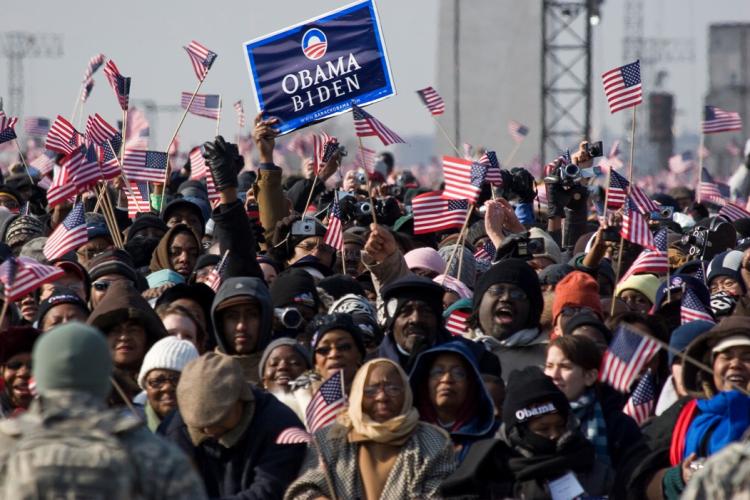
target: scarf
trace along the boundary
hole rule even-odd
[[[146,419],[146,423],[147,427],[151,432],[155,434],[158,428],[161,423],[161,418],[157,414],[155,410],[151,407],[150,403],[146,402],[144,409]]]
[[[521,346],[525,346],[544,342],[533,342],[540,334],[539,328],[528,328],[517,331],[503,340],[499,340],[489,335],[482,333],[478,333],[476,337],[479,340],[492,346],[512,347]]]
[[[595,453],[599,461],[606,465],[611,465],[611,462],[608,449],[608,441],[606,424],[601,406],[596,399],[593,388],[589,388],[576,400],[570,402],[571,409],[579,421],[581,430],[586,439],[594,445]]]
[[[715,453],[731,443],[739,440],[750,425],[750,398],[738,391],[734,390],[719,393],[711,399],[698,401],[697,406],[701,413],[692,421],[687,431],[683,458],[694,452],[700,457],[705,457]]]

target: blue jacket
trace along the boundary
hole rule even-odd
[[[478,366],[477,358],[473,350],[475,344],[461,339],[458,339],[438,345],[424,352],[419,355],[409,376],[411,387],[416,399],[415,406],[419,408],[420,398],[428,398],[428,385],[429,371],[433,362],[440,354],[451,353],[461,356],[469,367],[468,378],[477,390],[478,400],[466,403],[473,405],[474,409],[472,416],[459,428],[450,432],[453,443],[461,448],[457,450],[457,459],[459,464],[468,452],[471,445],[477,441],[493,437],[499,425],[495,419],[493,402],[484,385]],[[437,422],[429,422],[423,414],[421,419],[436,425],[441,425]]]

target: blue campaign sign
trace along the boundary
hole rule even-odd
[[[283,30],[246,42],[244,46],[257,106],[267,115],[280,118],[279,130],[283,134],[347,111],[351,108],[352,101],[362,106],[396,94],[375,4],[371,0],[357,2]]]

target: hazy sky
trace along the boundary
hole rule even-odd
[[[2,31],[58,32],[64,34],[64,57],[56,60],[26,60],[25,116],[69,116],[89,57],[100,52],[115,60],[124,75],[133,77],[131,100],[150,99],[159,104],[178,104],[180,92],[194,89],[196,81],[187,57],[181,47],[194,38],[216,52],[219,57],[201,90],[210,93],[220,93],[224,96],[226,133],[235,134],[235,120],[231,102],[243,98],[249,118],[254,113],[254,104],[241,43],[349,3],[335,0],[215,1],[180,0],[85,1],[66,2],[44,0],[15,2],[3,11]],[[396,85],[399,95],[371,107],[372,112],[402,135],[434,133],[434,125],[414,94],[414,90],[433,83],[438,62],[436,49],[439,0],[377,0]],[[750,0],[644,0],[645,36],[693,37],[696,57],[695,62],[659,66],[670,72],[665,88],[677,93],[677,130],[694,129],[697,125],[706,83],[706,38],[709,24],[715,22],[750,22]],[[611,128],[620,128],[623,120],[616,116],[612,119],[606,109],[599,79],[600,73],[621,63],[622,16],[625,0],[606,0],[602,20],[595,32],[594,61],[594,126],[598,129],[604,122]],[[113,94],[100,70],[96,77],[96,86],[86,108],[87,113],[99,112],[113,122],[120,116]],[[212,134],[215,125],[211,120],[190,116],[181,133],[186,142],[194,143]],[[163,148],[179,118],[176,113],[160,113],[156,148]],[[7,61],[0,61],[0,95],[7,96]],[[342,124],[351,117],[345,115],[335,120]]]

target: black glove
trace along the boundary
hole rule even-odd
[[[533,201],[536,196],[535,185],[535,180],[532,174],[525,169],[520,167],[514,167],[510,172],[512,175],[512,190],[519,198],[520,202],[525,203],[529,203]]]
[[[217,191],[222,191],[228,188],[234,187],[238,187],[238,174],[244,165],[244,159],[239,153],[236,144],[226,142],[222,136],[217,136],[214,142],[205,142],[201,149],[202,154],[211,172]]]
[[[568,204],[570,200],[570,194],[568,190],[566,190],[560,182],[547,182],[546,184],[548,203],[548,217],[565,217],[564,209]]]

